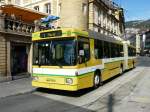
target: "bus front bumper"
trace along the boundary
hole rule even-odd
[[[56,84],[48,83],[44,82],[32,81],[32,86],[37,87],[45,88],[52,89],[64,90],[73,91],[77,91],[78,89],[78,85],[72,85],[62,84],[58,84],[54,83]]]

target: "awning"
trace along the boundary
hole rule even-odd
[[[12,14],[16,15],[14,16],[20,17],[22,21],[27,22],[33,22],[34,20],[38,20],[48,15],[45,13],[41,13],[37,11],[36,11],[26,8],[14,5],[2,5],[1,7],[0,5],[0,10],[3,10],[3,13],[6,13],[10,16]]]

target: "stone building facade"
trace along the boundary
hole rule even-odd
[[[49,14],[60,16],[60,21],[58,21],[58,25],[61,27],[70,27],[79,28],[85,30],[90,29],[103,34],[113,36],[119,36],[123,38],[125,32],[124,29],[124,18],[123,9],[113,2],[114,1],[108,0],[29,0],[22,6],[29,8],[37,10],[41,12],[47,12],[46,4],[50,4],[49,9],[48,7],[50,13]]]
[[[21,6],[28,8],[33,9],[37,11],[49,14],[56,15],[58,16],[59,14],[58,10],[59,4],[59,0],[23,0],[23,4]]]
[[[0,4],[3,5],[9,4],[22,5],[23,4],[23,0],[0,0]]]
[[[85,30],[89,29],[107,35],[122,36],[124,33],[124,20],[123,9],[121,8],[113,2],[109,0],[75,0],[70,2],[69,0],[60,0],[61,8],[60,14],[61,20],[61,24],[59,24],[63,27],[70,27],[68,26],[80,28]]]

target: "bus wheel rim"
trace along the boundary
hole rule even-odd
[[[96,84],[94,85],[98,85],[100,81],[100,79],[98,75],[96,75],[95,78],[94,82],[95,81],[94,83]]]
[[[124,73],[123,72],[123,69],[121,67],[120,69],[120,74]]]

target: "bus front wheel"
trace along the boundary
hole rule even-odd
[[[100,73],[99,72],[95,72],[94,78],[93,81],[93,86],[95,89],[99,87],[101,84],[101,80]]]

